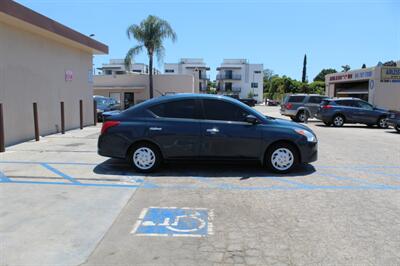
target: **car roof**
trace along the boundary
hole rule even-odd
[[[151,99],[146,101],[146,103],[150,104],[154,104],[159,103],[166,101],[184,99],[222,99],[233,102],[236,102],[237,100],[231,97],[220,95],[206,94],[186,93],[178,93],[176,94],[172,94],[166,95]]]

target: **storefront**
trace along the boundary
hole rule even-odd
[[[369,102],[374,105],[387,109],[400,111],[400,63],[397,67],[391,66],[381,66],[331,74],[325,76],[326,90],[326,95],[330,97],[350,97],[359,98]]]

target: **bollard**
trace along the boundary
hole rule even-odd
[[[5,152],[5,141],[4,128],[3,111],[3,106],[1,102],[0,104],[0,152]]]
[[[80,115],[80,129],[83,129],[83,101],[81,100],[79,101]]]
[[[98,125],[97,124],[97,103],[94,99],[93,103],[93,107],[94,119],[94,126]]]
[[[64,134],[65,134],[65,117],[64,106],[64,102],[62,102],[64,101],[60,102],[61,114],[61,133]]]
[[[38,114],[37,103],[35,103],[37,102],[33,103],[33,109],[34,123],[35,139],[37,141],[39,141],[40,137],[39,139],[39,129],[38,118]]]

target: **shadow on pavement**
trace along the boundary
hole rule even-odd
[[[98,165],[93,169],[94,173],[102,175],[126,175],[139,176],[154,176],[158,177],[163,176],[167,176],[184,177],[191,176],[211,178],[218,177],[231,177],[243,179],[247,179],[253,177],[260,177],[283,176],[287,177],[296,176],[304,176],[312,174],[316,171],[312,165],[308,164],[301,164],[289,174],[276,174],[266,168],[263,167],[258,164],[248,163],[228,163],[220,162],[216,163],[204,162],[191,162],[169,163],[164,164],[156,173],[144,174],[136,172],[125,160],[109,159]]]

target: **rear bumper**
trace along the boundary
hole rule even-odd
[[[280,114],[286,116],[295,117],[297,114],[297,110],[296,110],[280,109]]]
[[[107,134],[100,135],[98,140],[97,151],[99,155],[106,157],[125,159],[127,154],[127,150],[129,147],[129,143],[126,142],[125,139],[115,134],[109,134],[105,133]]]

